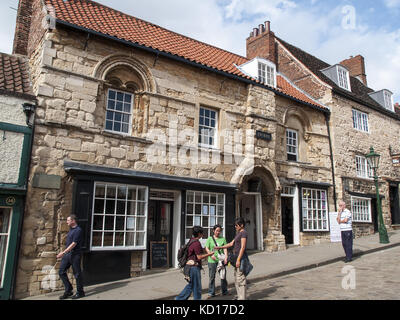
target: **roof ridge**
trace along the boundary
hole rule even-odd
[[[76,1],[90,3],[99,7],[103,7],[115,12],[121,15],[121,16],[125,16],[134,19],[141,21],[149,25],[163,30],[185,38],[193,41],[199,43],[203,44],[209,47],[214,48],[227,53],[234,55],[238,57],[246,60],[249,61],[249,59],[248,58],[238,54],[232,52],[210,44],[203,41],[198,40],[183,34],[173,31],[161,26],[143,19],[134,16],[129,14],[113,8],[102,4],[92,0],[67,0],[66,2],[62,2],[67,3],[70,1]]]
[[[328,63],[324,61],[312,54],[311,54],[304,50],[298,47],[287,42],[276,36],[275,36],[277,40],[281,42],[283,46],[284,45],[290,52],[290,50],[291,49],[287,48],[287,44],[288,45],[295,48],[296,49],[303,52],[304,53],[312,57],[322,63],[327,65],[327,67],[332,66],[334,65]]]

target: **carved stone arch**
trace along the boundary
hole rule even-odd
[[[115,54],[104,58],[96,67],[94,71],[93,76],[98,79],[105,80],[108,74],[114,70],[120,68],[125,68],[135,73],[137,77],[141,80],[141,90],[148,92],[156,93],[156,84],[153,76],[151,72],[147,66],[141,62],[134,58],[129,56],[119,54]]]
[[[291,117],[294,117],[298,119],[304,129],[304,132],[311,132],[312,130],[312,125],[310,120],[309,117],[305,111],[297,107],[293,106],[290,106],[286,111],[284,115],[283,121],[284,125],[287,125],[288,121]]]

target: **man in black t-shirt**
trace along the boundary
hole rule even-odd
[[[82,230],[77,224],[75,215],[70,215],[67,219],[67,223],[70,228],[70,230],[67,236],[66,244],[66,248],[64,251],[57,255],[57,259],[62,259],[60,266],[59,275],[64,284],[65,292],[60,298],[62,300],[66,299],[72,296],[72,299],[78,299],[84,297],[85,295],[83,288],[83,284],[81,268],[81,254],[82,234]],[[73,288],[68,278],[67,271],[72,266],[74,276],[76,280],[77,291],[74,296],[72,292]]]

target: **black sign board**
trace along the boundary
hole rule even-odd
[[[168,242],[150,242],[150,268],[152,269],[165,268],[169,268],[169,262],[168,264],[169,259],[168,252]]]
[[[272,141],[272,134],[267,132],[260,131],[256,131],[256,138],[259,139],[267,141]]]

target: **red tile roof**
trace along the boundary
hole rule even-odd
[[[27,59],[23,57],[19,56],[11,55],[0,53],[0,90],[3,92],[7,92],[17,94],[33,95],[30,79],[29,72],[29,67]]]
[[[241,56],[179,34],[168,30],[156,25],[128,15],[90,0],[45,0],[46,4],[54,7],[57,19],[77,26],[91,30],[122,40],[137,44],[163,52],[181,57],[192,62],[244,78],[258,81],[244,74],[234,65],[241,65],[250,60]],[[327,108],[307,97],[286,81],[278,76],[278,91],[307,103],[327,110]]]

